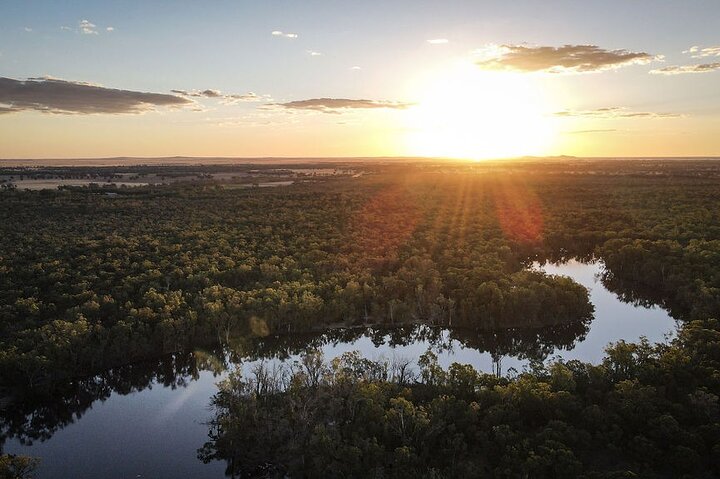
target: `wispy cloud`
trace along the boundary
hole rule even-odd
[[[595,72],[639,64],[646,64],[662,58],[643,52],[634,52],[622,49],[616,50],[607,50],[594,45],[566,45],[558,47],[546,46],[506,45],[490,45],[476,52],[481,57],[476,63],[480,68],[488,70],[508,70],[524,72],[577,73]]]
[[[362,70],[362,67],[358,66],[353,66],[349,68],[350,70],[357,71]]]
[[[239,117],[228,117],[224,118],[210,117],[204,119],[205,122],[221,127],[235,127],[239,126],[246,127],[255,127],[276,126],[300,124],[302,120],[295,115],[279,115],[275,112],[264,109],[258,109]]]
[[[225,104],[234,104],[244,102],[250,102],[267,101],[271,99],[269,95],[257,95],[256,93],[250,92],[243,94],[227,94],[215,89],[195,90],[188,90],[174,89],[170,92],[186,97],[220,99]]]
[[[96,25],[85,19],[84,19],[79,22],[79,32],[83,34],[90,35],[97,35],[98,33]]]
[[[296,33],[290,33],[277,30],[270,32],[273,36],[285,38],[294,39],[298,38],[298,34]]]
[[[84,35],[99,35],[102,30],[108,33],[114,32],[115,30],[114,26],[109,26],[102,28],[98,27],[97,25],[86,19],[78,20],[77,28],[73,28],[69,26],[64,25],[60,26],[60,30],[69,32],[73,32]]]
[[[301,110],[316,111],[324,113],[340,113],[346,111],[360,109],[405,109],[413,105],[409,103],[358,99],[324,98],[316,98],[318,99],[297,100],[284,103],[279,103],[268,105],[270,107],[292,110]]]
[[[670,66],[650,71],[651,74],[670,75],[688,74],[697,73],[709,73],[715,71],[720,70],[720,62],[715,62],[713,63],[690,65],[682,65]]]
[[[427,43],[434,45],[438,45],[445,44],[449,43],[449,40],[445,38],[438,38],[434,39],[431,39],[427,40]]]
[[[253,92],[249,92],[245,94],[235,94],[225,95],[223,103],[228,104],[234,104],[246,102],[251,102],[268,101],[272,100],[271,95],[259,95]]]
[[[222,96],[221,92],[217,90],[212,89],[200,90],[194,90],[190,91],[186,90],[174,89],[170,91],[183,96],[190,97],[196,97],[217,98]]]
[[[0,106],[4,113],[27,111],[37,111],[58,114],[93,114],[97,113],[114,114],[133,114],[140,113],[160,107],[178,107],[193,103],[188,99],[175,95],[134,91],[108,88],[90,83],[70,81],[46,77],[44,78],[32,78],[25,80],[18,80],[7,78],[0,78]]]
[[[565,110],[554,113],[555,116],[562,117],[578,117],[604,119],[625,118],[677,118],[683,116],[676,113],[664,113],[637,111],[633,111],[622,107],[605,107],[588,110]]]
[[[312,50],[306,50],[307,54],[314,57],[318,56],[322,56],[323,54],[320,52]]]
[[[708,47],[703,48],[698,46],[694,46],[682,53],[689,54],[694,58],[720,57],[720,46],[716,46]]]
[[[29,27],[24,27],[24,31],[30,33],[28,32],[33,32],[33,29]]]

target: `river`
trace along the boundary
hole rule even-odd
[[[84,382],[50,404],[45,403],[27,411],[10,426],[5,425],[2,431],[12,430],[3,448],[6,453],[32,455],[41,459],[38,475],[39,479],[70,478],[224,478],[225,464],[220,462],[204,464],[197,459],[197,450],[206,442],[208,430],[205,424],[211,417],[210,400],[217,391],[216,383],[224,377],[227,361],[222,352],[180,355],[148,364],[124,368]],[[320,347],[327,360],[356,349],[369,358],[415,358],[432,348],[443,367],[455,362],[473,365],[478,370],[514,375],[527,366],[530,358],[548,360],[559,356],[566,360],[575,359],[596,363],[601,362],[606,345],[619,340],[636,341],[645,335],[651,343],[665,341],[675,333],[677,325],[664,309],[624,303],[600,281],[602,263],[583,263],[574,260],[561,264],[534,265],[549,274],[567,275],[588,288],[595,310],[594,321],[580,329],[537,331],[512,330],[482,335],[423,327],[389,330],[357,330],[264,339],[254,346],[241,365],[248,370],[259,360],[294,361],[308,347]]]

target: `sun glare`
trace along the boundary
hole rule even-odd
[[[547,154],[556,134],[554,123],[548,116],[548,100],[542,88],[531,77],[505,72],[491,72],[479,70],[475,65],[466,62],[456,64],[440,73],[431,75],[416,83],[412,88],[414,96],[419,99],[418,104],[407,111],[406,119],[407,123],[406,148],[410,155],[476,159],[499,158]]]

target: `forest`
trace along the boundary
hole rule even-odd
[[[720,162],[693,160],[559,160],[475,163],[422,163],[386,162],[355,165],[366,174],[319,177],[276,188],[235,188],[212,179],[124,189],[103,187],[32,191],[0,190],[0,394],[10,406],[3,411],[4,433],[22,434],[24,414],[11,415],[41,397],[60,394],[67,382],[103,377],[104,371],[202,348],[231,348],[249,338],[306,335],[352,327],[405,328],[422,325],[451,328],[482,342],[485,333],[511,330],[553,331],[552,341],[569,341],[584,334],[594,314],[586,289],[565,277],[547,275],[528,267],[533,261],[600,258],[607,266],[602,282],[628,302],[663,306],[684,323],[675,341],[661,345],[619,343],[610,347],[602,364],[540,362],[514,379],[483,374],[461,364],[441,369],[430,352],[421,358],[418,374],[400,374],[397,367],[350,355],[329,362],[309,348],[299,369],[257,371],[251,378],[233,373],[217,394],[210,440],[199,453],[204,460],[225,459],[229,474],[245,477],[604,477],[712,477],[720,475],[720,192]],[[4,455],[0,467],[7,471],[32,468],[28,459]],[[494,348],[518,347],[496,335]],[[528,345],[528,356],[543,356]]]

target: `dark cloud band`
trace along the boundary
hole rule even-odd
[[[135,114],[161,107],[177,107],[193,103],[189,100],[175,95],[134,91],[108,88],[88,83],[69,81],[51,78],[33,78],[25,80],[18,80],[0,77],[0,113],[8,113],[24,111],[37,111],[60,114]]]
[[[361,109],[405,109],[413,105],[407,103],[371,100],[363,99],[316,98],[318,99],[299,100],[276,104],[270,106],[293,110],[304,110],[317,111],[327,113],[338,113],[346,110]]]

